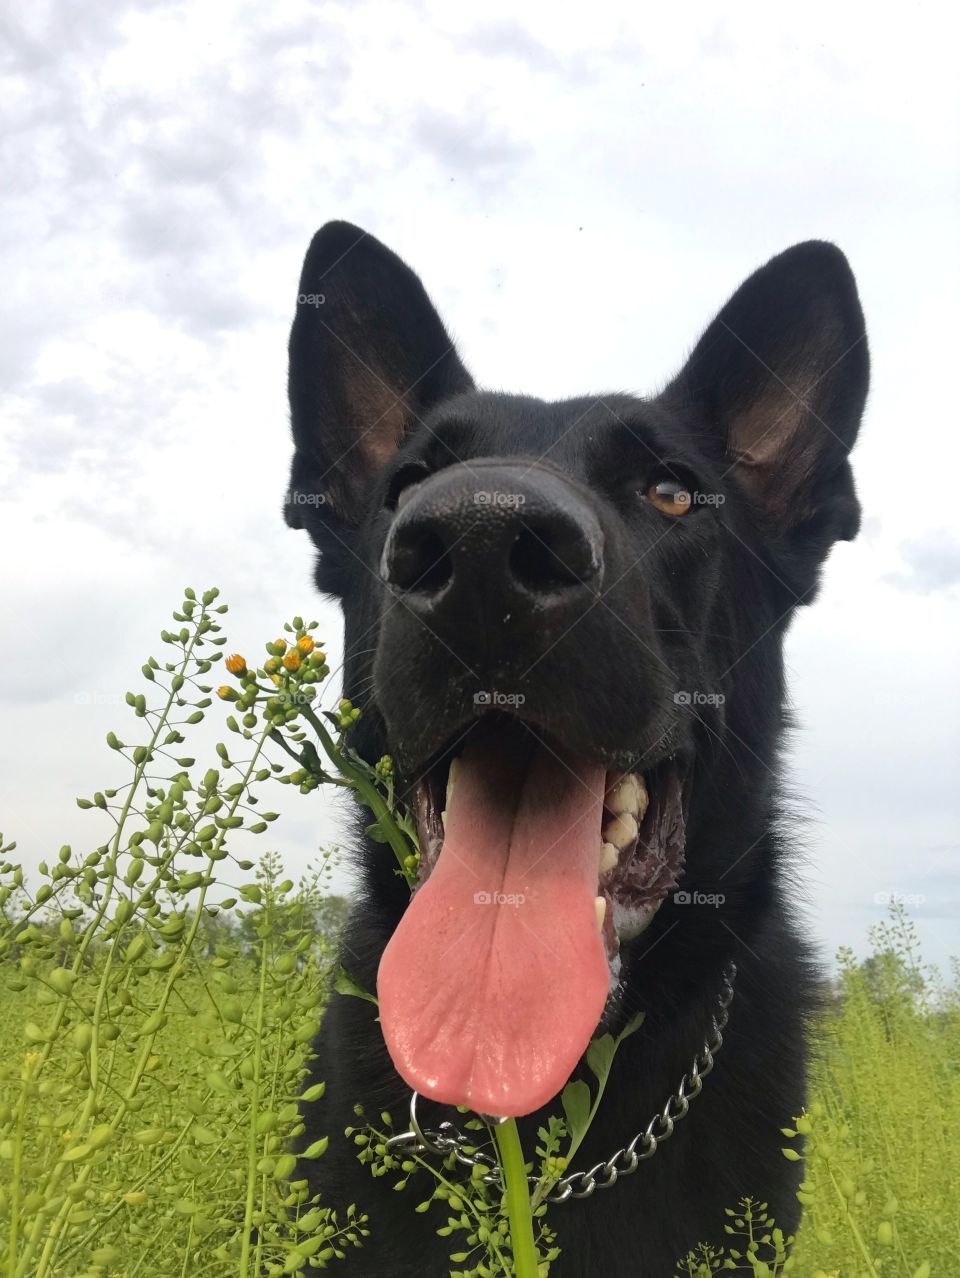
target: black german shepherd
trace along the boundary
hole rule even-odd
[[[781,1131],[805,1104],[805,1024],[816,998],[817,973],[786,901],[790,859],[778,779],[786,713],[782,645],[795,608],[815,598],[821,566],[835,540],[855,537],[860,516],[848,459],[864,406],[869,368],[864,319],[845,256],[828,242],[803,242],[771,260],[742,285],[706,330],[679,374],[652,399],[617,392],[556,402],[476,388],[416,275],[378,240],[343,222],[319,230],[306,255],[290,342],[290,396],[295,451],[285,517],[315,542],[318,588],[342,601],[346,627],[345,695],[363,707],[352,742],[367,760],[392,755],[398,787],[420,823],[420,885],[412,898],[388,848],[357,832],[361,888],[345,934],[345,967],[381,1004],[334,994],[316,1046],[325,1099],[305,1106],[306,1141],[330,1134],[328,1155],[307,1168],[332,1206],[355,1202],[370,1215],[371,1237],[347,1262],[354,1275],[438,1277],[449,1272],[448,1243],[434,1232],[445,1221],[412,1211],[424,1194],[422,1175],[403,1191],[370,1176],[343,1135],[356,1101],[405,1123],[411,1088],[432,1100],[433,1121],[458,1102],[484,1114],[517,1115],[526,1152],[598,1026],[615,1032],[639,1011],[646,1019],[617,1055],[602,1106],[576,1162],[587,1170],[626,1146],[666,1104],[710,1034],[725,971],[738,969],[725,1044],[688,1115],[631,1176],[550,1210],[562,1252],[550,1278],[666,1278],[695,1243],[724,1244],[725,1209],[747,1194],[766,1203],[785,1233],[797,1226],[800,1163],[785,1160]],[[604,320],[579,308],[572,318],[590,341]]]

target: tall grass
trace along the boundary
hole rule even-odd
[[[285,878],[277,852],[249,852],[273,824],[259,801],[262,788],[279,782],[310,792],[327,777],[302,728],[306,716],[328,741],[339,771],[375,805],[376,834],[410,877],[416,862],[394,804],[388,760],[370,769],[345,750],[340,732],[358,713],[343,702],[325,727],[310,706],[327,669],[308,628],[296,617],[256,673],[236,656],[224,664],[216,591],[188,592],[163,640],[170,659],[145,663],[146,692],[128,694],[136,744],[108,735],[107,746],[126,761],[127,783],[79,800],[100,824],[89,849],[60,848],[31,880],[14,861],[15,844],[0,842],[0,1271],[10,1278],[260,1278],[349,1265],[369,1226],[362,1201],[338,1218],[310,1193],[288,1147],[301,1130],[300,1107],[321,1100],[322,1082],[303,1093],[314,1038],[335,968],[337,914],[328,889],[329,859],[298,885]],[[703,1276],[737,1267],[760,1278],[781,1274],[921,1278],[960,1275],[960,996],[921,964],[910,922],[897,910],[873,935],[874,956],[864,964],[843,952],[836,994],[817,1029],[813,1103],[784,1134],[785,1158],[806,1146],[803,1224],[791,1254],[762,1203],[731,1204],[728,1250],[718,1256],[703,1248],[678,1263],[677,1274]],[[215,765],[204,769],[183,753],[187,731],[216,703],[206,679],[220,662],[236,681],[220,689],[234,745],[218,744]],[[467,1181],[457,1190],[482,1222],[499,1205]],[[450,1191],[425,1184],[438,1229],[448,1231]],[[493,1271],[480,1259],[469,1272],[512,1272],[511,1249],[503,1242]],[[357,1151],[376,1174],[411,1174],[377,1162],[369,1139]],[[562,1222],[563,1206],[538,1219],[547,1241]],[[345,1133],[332,1130],[305,1152],[314,1159]],[[552,1132],[544,1165],[557,1161],[558,1135]],[[502,1240],[505,1224],[494,1218],[490,1226]]]

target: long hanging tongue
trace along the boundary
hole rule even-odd
[[[599,1022],[609,989],[609,970],[595,909],[605,768],[555,755],[542,747],[503,736],[486,735],[465,749],[446,816],[444,844],[430,877],[416,893],[382,956],[378,976],[380,1017],[387,1047],[398,1072],[412,1088],[433,1099],[490,1114],[514,1117],[534,1111],[561,1091]]]

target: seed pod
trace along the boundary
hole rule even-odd
[[[88,1143],[92,1149],[100,1149],[112,1140],[115,1134],[115,1128],[109,1124],[102,1124],[94,1128],[91,1132],[88,1138]]]
[[[125,883],[129,886],[134,885],[140,879],[145,863],[143,857],[135,857],[130,863],[124,878]]]
[[[48,976],[48,982],[54,989],[58,993],[64,996],[68,996],[71,992],[76,979],[75,974],[67,969],[61,967],[57,967]]]
[[[164,1138],[164,1132],[156,1128],[147,1128],[133,1134],[133,1139],[137,1144],[147,1147],[158,1144]]]
[[[229,999],[224,1002],[220,1009],[222,1016],[227,1023],[240,1024],[243,1020],[243,1005],[238,999]]]
[[[159,1008],[150,1015],[142,1025],[138,1032],[140,1036],[149,1036],[158,1032],[166,1023],[167,1017]]]
[[[72,1038],[74,1045],[80,1052],[87,1053],[91,1048],[93,1041],[93,1026],[88,1022],[83,1022],[74,1027]]]
[[[126,951],[126,958],[128,962],[134,962],[142,956],[148,947],[149,941],[146,933],[140,932],[131,942]]]

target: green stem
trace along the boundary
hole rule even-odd
[[[515,1278],[538,1278],[538,1262],[533,1230],[533,1218],[527,1176],[520,1139],[515,1120],[511,1118],[493,1127],[504,1176]]]
[[[244,1209],[243,1235],[239,1271],[240,1278],[246,1278],[250,1271],[251,1237],[255,1204],[256,1176],[256,1165],[258,1160],[259,1144],[256,1128],[260,1105],[263,1039],[268,963],[268,942],[265,935],[261,940],[261,947],[254,1060],[254,1072],[247,1142],[247,1179]]]
[[[848,1201],[844,1195],[834,1175],[831,1167],[827,1163],[827,1171],[838,1201],[845,1216],[858,1248],[868,1268],[870,1278],[878,1278],[877,1270],[851,1212]]]
[[[317,735],[327,756],[344,777],[349,781],[367,807],[372,811],[392,848],[405,878],[410,882],[410,875],[405,865],[406,858],[410,855],[411,848],[404,835],[397,825],[387,805],[374,784],[360,769],[351,764],[337,747],[332,737],[319,717],[308,707],[303,710],[303,715],[310,723]]]

